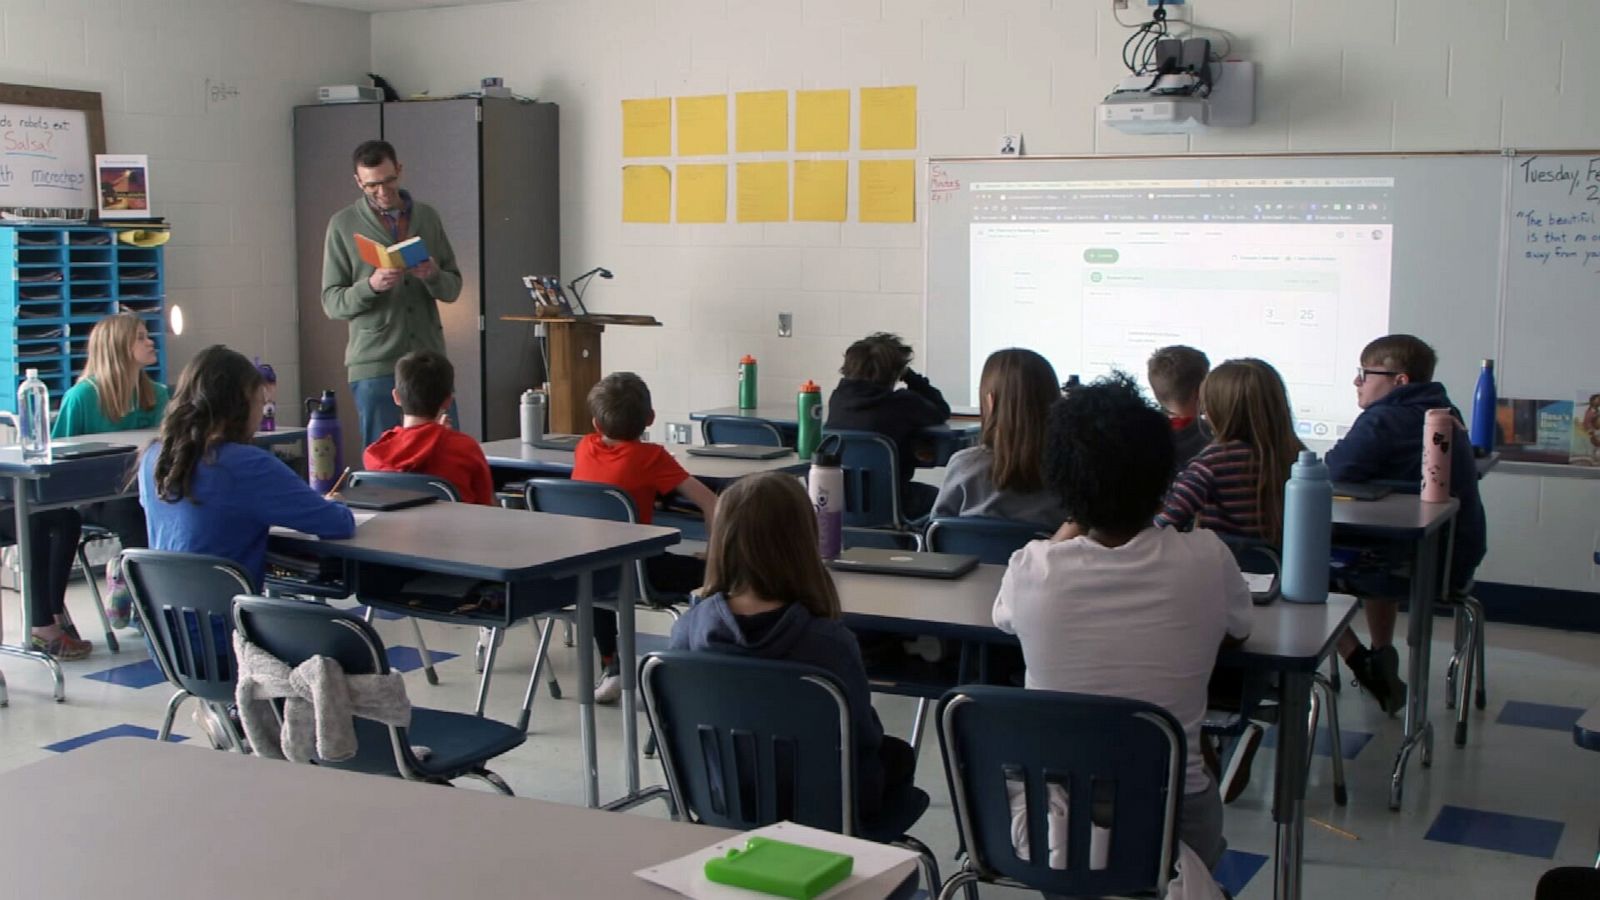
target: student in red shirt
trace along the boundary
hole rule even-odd
[[[436,351],[424,350],[406,354],[395,365],[395,386],[391,395],[403,414],[402,424],[383,433],[363,454],[363,467],[370,471],[415,472],[442,478],[453,484],[464,502],[494,506],[494,490],[489,465],[478,441],[450,427],[447,416],[454,394],[454,369],[448,359]]]
[[[663,446],[640,439],[655,418],[649,389],[642,379],[632,372],[619,372],[606,376],[590,392],[587,399],[595,431],[583,437],[576,449],[572,480],[616,485],[632,497],[642,524],[650,524],[657,499],[676,492],[693,503],[702,511],[708,535],[713,527],[717,497],[705,484],[690,476]],[[686,593],[702,587],[706,576],[703,559],[668,553],[645,559],[646,574],[655,590],[665,593]],[[596,609],[594,633],[605,674],[595,693],[596,703],[614,703],[620,695],[621,685],[616,650],[616,621],[613,613]]]

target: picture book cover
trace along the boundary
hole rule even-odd
[[[149,165],[147,155],[117,155],[97,154],[95,158],[96,176],[99,198],[98,212],[101,219],[144,219],[152,217],[149,189]]]
[[[426,245],[420,236],[410,238],[391,245],[385,246],[359,233],[354,236],[360,259],[375,268],[396,268],[405,269],[413,267],[427,260],[429,255]]]
[[[1570,462],[1575,465],[1600,467],[1600,392],[1580,392],[1575,402],[1571,433]]]
[[[1574,427],[1574,403],[1570,400],[1503,398],[1497,403],[1498,447],[1504,460],[1564,464],[1568,463],[1572,455]]]

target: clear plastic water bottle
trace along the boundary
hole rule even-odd
[[[48,460],[50,453],[50,403],[48,387],[38,378],[38,369],[30,368],[25,371],[26,378],[18,388],[17,417],[18,440],[24,461]]]
[[[1327,466],[1311,450],[1301,451],[1299,459],[1291,468],[1291,475],[1285,486],[1285,505],[1283,522],[1282,597],[1287,601],[1305,603],[1324,603],[1327,598],[1331,547],[1332,487]]]

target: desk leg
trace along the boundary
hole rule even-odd
[[[593,601],[592,572],[586,570],[578,575],[577,632],[578,667],[578,700],[580,708],[580,730],[584,769],[584,790],[585,804],[592,809],[599,806],[599,798],[594,703],[594,686]]]
[[[1405,712],[1405,738],[1397,753],[1392,772],[1389,801],[1390,810],[1400,810],[1404,778],[1411,753],[1421,744],[1423,767],[1431,766],[1433,734],[1427,711],[1431,650],[1433,604],[1440,594],[1441,567],[1439,563],[1440,545],[1449,533],[1449,529],[1437,529],[1418,544],[1412,575],[1407,640],[1409,651],[1409,694]]]
[[[1310,710],[1312,682],[1312,672],[1281,672],[1279,688],[1279,724],[1274,777],[1273,814],[1276,830],[1274,897],[1278,900],[1300,900],[1304,823],[1304,801],[1308,768],[1306,760],[1310,745],[1305,724]]]
[[[636,564],[630,562],[622,566],[617,605],[618,635],[618,662],[622,685],[623,747],[627,797],[638,795],[640,787],[640,771],[638,754],[636,681],[637,677],[636,636],[635,624],[636,614]]]
[[[18,644],[0,644],[0,654],[30,659],[43,664],[50,670],[54,681],[54,698],[58,703],[65,700],[64,679],[58,661],[48,654],[31,649],[32,625],[28,592],[33,578],[44,574],[31,572],[31,538],[29,519],[31,515],[27,481],[15,477],[12,481],[16,535],[15,549],[18,556],[18,592],[22,599],[21,630]]]

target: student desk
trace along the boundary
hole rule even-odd
[[[154,429],[80,435],[51,442],[55,446],[98,441],[129,446],[125,452],[83,459],[24,462],[19,445],[0,446],[0,501],[12,502],[17,537],[15,543],[18,560],[18,594],[27,597],[27,587],[35,573],[30,570],[31,537],[27,522],[32,512],[117,499],[137,492],[130,489],[137,453],[159,434]],[[54,700],[65,701],[64,677],[55,658],[31,648],[31,608],[23,599],[19,644],[0,643],[0,653],[40,662],[48,668],[54,681]],[[257,445],[302,440],[304,428],[256,434]],[[0,707],[8,702],[4,681],[0,676]]]
[[[1006,567],[983,564],[962,578],[949,581],[832,571],[847,624],[923,632],[956,639],[994,642],[1015,640],[994,627],[991,611]],[[1280,722],[1299,723],[1308,719],[1313,675],[1329,654],[1356,611],[1356,598],[1334,593],[1326,604],[1294,604],[1282,600],[1253,609],[1252,634],[1241,647],[1220,652],[1219,665],[1279,673]],[[1272,813],[1277,826],[1277,861],[1274,896],[1284,900],[1299,900],[1303,851],[1304,802],[1310,739],[1303,727],[1279,728]]]
[[[580,727],[585,763],[585,798],[590,807],[598,804],[593,692],[592,575],[599,570],[618,567],[622,573],[617,605],[619,653],[622,659],[635,659],[633,560],[657,554],[681,539],[675,529],[443,502],[378,514],[358,527],[355,537],[343,540],[324,540],[302,535],[274,533],[270,541],[277,549],[345,561],[351,587],[359,593],[362,562],[502,583],[507,587],[503,626],[569,604],[572,598],[548,589],[548,580],[576,576],[577,588]],[[622,666],[624,759],[629,799],[639,793],[635,666]],[[491,645],[478,700],[478,713],[482,713],[494,651]]]
[[[1443,599],[1444,575],[1448,568],[1450,542],[1459,501],[1452,499],[1443,503],[1425,503],[1415,494],[1394,493],[1376,501],[1336,500],[1333,505],[1333,541],[1356,538],[1406,544],[1412,547],[1407,643],[1409,648],[1409,695],[1405,710],[1404,740],[1396,756],[1391,779],[1389,804],[1392,811],[1400,808],[1407,763],[1412,752],[1420,745],[1422,767],[1432,766],[1433,734],[1427,711],[1429,687],[1433,609],[1434,601]]]
[[[746,475],[770,471],[782,471],[800,474],[809,469],[809,461],[800,461],[795,453],[767,460],[748,460],[719,457],[696,456],[687,452],[688,445],[665,445],[669,452],[691,476],[712,485],[732,482]],[[573,467],[574,453],[569,451],[542,449],[521,443],[519,438],[483,443],[482,448],[492,468],[518,470],[534,477],[569,477]]]
[[[953,417],[949,423],[924,428],[916,442],[916,453],[919,467],[946,465],[953,453],[976,444],[982,425],[976,418]],[[783,436],[786,446],[795,446],[798,430],[798,409],[794,401],[787,404],[774,404],[760,405],[754,409],[740,409],[736,407],[723,407],[690,412],[690,420],[699,421],[709,416],[732,416],[764,419],[775,425]]]
[[[30,811],[0,823],[0,860],[9,872],[49,872],[26,892],[41,900],[103,897],[156,900],[177,896],[275,900],[282,897],[337,897],[351,900],[451,897],[603,897],[624,900],[667,900],[676,894],[634,876],[636,870],[689,853],[736,834],[724,829],[283,762],[141,739],[117,737],[0,774],[0,801],[9,809]],[[916,874],[899,883],[890,871],[851,898],[886,898],[910,893]],[[175,864],[139,870],[126,861],[169,859]],[[119,848],[119,853],[81,852],[81,846]]]

